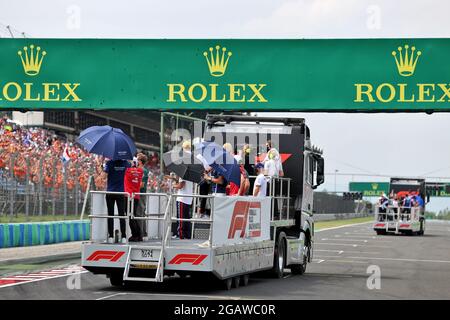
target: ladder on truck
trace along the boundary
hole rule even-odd
[[[162,218],[158,217],[138,217],[134,215],[134,209],[133,205],[129,205],[130,213],[129,218],[146,222],[148,220],[163,221],[163,232],[161,236],[161,243],[150,244],[150,243],[143,244],[129,245],[123,276],[123,281],[135,281],[158,282],[163,282],[164,274],[164,264],[165,250],[170,233],[171,224],[167,222],[170,221],[170,212],[172,197],[169,198]],[[153,277],[130,276],[130,269],[135,265],[139,265],[141,269],[156,269],[155,276]],[[158,254],[149,261],[135,260],[132,253],[139,250],[148,250],[152,252],[158,252]],[[141,196],[151,195],[154,196],[167,196],[166,194],[144,193],[137,193]],[[131,202],[135,196],[131,197]]]

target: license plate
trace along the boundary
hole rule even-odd
[[[138,261],[158,261],[160,253],[160,250],[154,249],[148,249],[134,248],[136,249],[132,249],[131,256],[131,260]]]
[[[149,249],[143,249],[139,250],[141,251],[141,258],[153,258],[153,250]]]

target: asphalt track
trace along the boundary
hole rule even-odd
[[[159,284],[147,283],[137,284],[124,288],[111,287],[105,276],[95,275],[87,272],[4,287],[0,288],[0,300],[15,299],[71,299],[107,300],[128,299],[138,300],[177,299],[181,300],[200,299],[227,299],[234,300],[257,299],[435,299],[450,299],[450,222],[428,221],[425,236],[406,236],[396,235],[376,236],[369,223],[343,227],[317,232],[314,261],[308,267],[307,273],[301,276],[291,275],[287,269],[284,279],[274,279],[260,275],[252,276],[248,286],[227,291],[220,288],[217,283],[197,278],[173,278]],[[367,282],[373,268],[380,270],[380,288],[368,288]],[[76,284],[76,277],[80,277],[80,288],[68,285],[69,280]],[[73,265],[74,261],[66,261],[65,265]],[[369,284],[377,283],[369,280]]]

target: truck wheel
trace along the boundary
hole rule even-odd
[[[109,279],[110,277],[110,284],[113,286],[119,287],[123,286],[123,274],[118,272],[113,272],[115,273],[111,273]]]
[[[246,274],[242,276],[242,284],[243,286],[247,286],[249,281],[250,275],[248,274]]]
[[[273,273],[276,278],[282,278],[284,274],[285,260],[285,251],[286,253],[285,246],[286,248],[285,241],[285,234],[284,232],[280,232],[275,248],[274,257],[274,266],[272,270]]]
[[[418,235],[423,236],[424,234],[424,224],[422,219],[420,222],[420,229],[417,233]]]
[[[305,252],[306,250],[306,255],[304,255],[302,264],[297,264],[293,265],[290,267],[291,271],[292,274],[297,275],[301,275],[305,273],[306,271],[307,264],[309,259],[311,250],[311,246],[308,238],[307,240],[307,244],[304,248]]]
[[[236,276],[238,277],[234,277],[233,280],[233,287],[235,288],[239,288],[240,282],[240,276]]]
[[[226,291],[227,289],[228,291],[231,290],[233,282],[233,278],[229,278],[224,280],[223,281]]]

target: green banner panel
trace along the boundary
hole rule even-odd
[[[312,40],[206,40],[54,39],[0,39],[0,108],[19,109],[157,109],[161,110],[206,109],[270,111],[268,110],[376,112],[407,111],[450,111],[450,64],[446,63],[450,49],[450,39],[334,39]]]
[[[389,193],[389,188],[390,184],[387,182],[350,182],[349,185],[349,191],[356,192],[362,192],[364,197],[365,196],[379,196],[384,192],[387,196]]]

